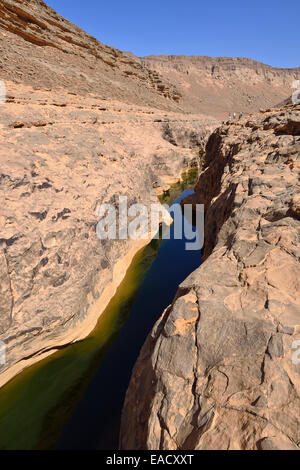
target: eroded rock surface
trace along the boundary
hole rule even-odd
[[[110,298],[137,248],[135,242],[101,243],[96,236],[96,206],[102,202],[117,203],[118,194],[127,195],[129,202],[142,202],[147,205],[156,200],[156,193],[178,178],[183,170],[197,164],[199,152],[211,131],[219,124],[216,119],[186,112],[202,112],[222,117],[242,101],[244,112],[280,102],[290,94],[291,80],[299,78],[298,70],[273,72],[262,65],[245,66],[238,60],[212,68],[208,61],[203,75],[201,57],[185,71],[185,65],[173,67],[169,78],[165,66],[158,66],[103,44],[63,18],[39,0],[2,0],[0,6],[0,79],[6,83],[7,101],[0,108],[0,339],[6,346],[6,364],[0,364],[0,385],[44,354],[87,335]],[[167,310],[145,346],[128,395],[123,422],[123,448],[147,447],[152,448],[272,448],[298,445],[298,370],[289,357],[292,342],[297,335],[296,271],[299,201],[296,189],[296,172],[299,141],[298,109],[290,108],[252,117],[220,129],[209,141],[205,169],[196,192],[208,207],[206,256],[216,247],[203,266],[184,283],[173,306]],[[182,82],[183,73],[190,78]]]
[[[0,280],[0,339],[6,345],[6,364],[0,364],[0,385],[46,353],[58,347],[86,336],[114,293],[139,244],[129,240],[119,242],[101,241],[96,237],[97,208],[100,203],[118,203],[118,195],[127,195],[128,203],[141,202],[147,205],[157,201],[156,194],[180,178],[181,172],[199,164],[199,150],[219,121],[205,116],[178,113],[180,93],[156,72],[142,65],[136,57],[103,44],[62,17],[40,0],[2,0],[0,6],[0,79],[6,85],[6,103],[0,105]]]
[[[203,171],[196,186],[196,194],[185,202],[204,203],[206,208],[206,222],[204,263],[181,284],[173,304],[167,308],[146,341],[134,369],[123,409],[121,443],[122,449],[300,449],[300,367],[296,341],[300,341],[299,254],[299,234],[300,105],[261,113],[218,128],[212,135],[207,144]]]
[[[246,58],[232,57],[180,56],[173,55],[169,56],[149,56],[141,59],[142,64],[160,74],[164,79],[169,81],[175,85],[181,96],[180,102],[182,107],[193,112],[198,111],[202,113],[212,114],[219,118],[227,118],[228,113],[239,112],[254,112],[280,103],[291,95],[293,80],[300,80],[300,68],[288,69],[277,68]]]
[[[119,195],[127,195],[129,204],[141,202],[149,206],[151,202],[158,202],[156,192],[168,187],[168,184],[179,179],[182,172],[199,164],[199,149],[194,140],[194,134],[200,141],[205,141],[211,129],[216,126],[216,121],[202,116],[184,116],[155,109],[104,100],[89,94],[84,98],[64,92],[49,92],[7,82],[8,102],[1,106],[0,124],[1,158],[0,179],[0,276],[1,280],[0,303],[0,339],[6,343],[7,362],[1,366],[0,382],[6,380],[12,367],[23,368],[37,355],[85,336],[93,327],[97,318],[97,313],[88,324],[93,307],[110,283],[116,288],[121,279],[118,273],[127,268],[133,255],[115,273],[115,266],[133,250],[136,242],[130,240],[118,241],[100,241],[96,234],[97,217],[96,210],[99,204],[108,202],[117,205]],[[179,127],[186,130],[187,135],[183,144],[171,143],[165,138],[164,127],[167,123],[170,129]],[[99,315],[109,298],[108,293],[98,307]]]
[[[1,79],[11,79],[12,75],[15,81],[50,89],[64,88],[71,92],[83,95],[90,93],[96,93],[105,98],[121,99],[136,104],[145,104],[173,110],[179,109],[178,102],[181,96],[176,87],[162,77],[155,71],[143,66],[135,56],[103,44],[77,26],[68,21],[40,0],[1,0],[0,9],[0,41],[1,45],[0,64]]]

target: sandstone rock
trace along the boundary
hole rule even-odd
[[[0,189],[0,279],[0,339],[6,343],[6,365],[0,364],[0,385],[28,365],[61,346],[85,337],[92,329],[125,273],[134,254],[142,244],[128,240],[117,242],[98,240],[96,233],[97,218],[96,209],[101,202],[117,203],[118,195],[127,195],[129,204],[140,201],[148,206],[157,200],[156,195],[180,179],[182,172],[199,164],[199,150],[219,121],[202,115],[185,115],[178,113],[180,96],[176,88],[157,73],[142,65],[136,57],[101,43],[62,17],[40,0],[2,0],[0,7],[0,79],[5,81],[7,96],[6,104],[1,105],[0,126],[1,153]],[[183,135],[174,142],[168,142],[163,125],[167,122],[170,127]]]
[[[145,343],[133,371],[123,410],[120,442],[123,449],[300,449],[300,366],[293,361],[294,341],[300,340],[299,194],[299,137],[286,126],[292,113],[294,122],[298,122],[300,111],[299,104],[251,116],[252,126],[247,125],[248,117],[230,125],[218,128],[211,136],[207,144],[203,171],[196,186],[192,202],[206,204],[206,221],[204,263],[180,285],[176,298],[163,314]]]
[[[1,155],[0,188],[1,208],[0,217],[0,275],[1,279],[0,302],[0,339],[6,343],[7,363],[0,366],[0,383],[5,382],[10,375],[28,365],[41,354],[85,336],[93,327],[109,297],[103,297],[109,285],[117,286],[115,268],[118,262],[137,249],[133,241],[100,241],[96,234],[97,216],[95,211],[100,202],[116,202],[119,195],[126,195],[129,202],[141,202],[147,205],[157,201],[156,195],[171,182],[178,181],[182,172],[200,163],[196,147],[173,145],[165,139],[161,122],[165,111],[99,99],[88,93],[83,102],[79,95],[70,95],[66,92],[35,90],[31,87],[7,82],[8,93],[14,97],[2,107],[0,122]],[[169,125],[200,135],[198,140],[207,138],[210,129],[215,126],[217,121],[201,116],[184,117],[180,114],[168,113]],[[96,304],[98,310],[92,314]],[[64,102],[64,106],[54,106]]]
[[[118,194],[127,195],[129,202],[142,202],[147,205],[156,200],[156,194],[178,179],[183,170],[199,164],[199,156],[210,133],[220,122],[199,112],[221,117],[233,110],[254,111],[282,100],[290,94],[289,82],[299,77],[299,70],[279,70],[245,59],[174,58],[142,59],[103,44],[63,18],[39,0],[2,0],[0,7],[0,79],[6,81],[7,103],[1,106],[0,125],[1,150],[0,195],[0,340],[6,342],[7,362],[0,366],[0,386],[25,367],[61,346],[83,338],[90,332],[115,290],[139,245],[130,241],[100,243],[96,236],[96,206],[102,202],[117,203]],[[124,410],[121,441],[124,448],[202,449],[211,448],[299,448],[299,370],[291,361],[292,342],[299,337],[299,203],[297,191],[299,162],[299,107],[288,107],[259,113],[220,127],[210,138],[193,202],[204,202],[207,215],[205,263],[182,284],[172,305],[168,307],[150,335],[134,371]],[[224,91],[221,100],[214,97],[220,85]]]
[[[300,68],[288,69],[275,68],[253,60],[245,58],[218,57],[214,58],[202,56],[148,56],[141,59],[142,64],[155,71],[169,81],[175,84],[181,95],[181,105],[186,109],[193,112],[197,111],[224,119],[229,113],[238,112],[257,112],[260,108],[264,109],[272,107],[284,101],[291,102],[288,98],[292,94],[292,82],[300,78]]]
[[[93,93],[105,98],[121,99],[136,104],[146,104],[173,110],[180,109],[177,103],[181,100],[181,95],[174,85],[167,81],[157,73],[140,64],[138,58],[101,43],[75,25],[66,20],[40,0],[2,0],[0,7],[0,37],[1,45],[0,68],[0,78],[9,80],[13,75],[18,82],[50,89],[64,88],[69,92],[84,95],[88,93]]]

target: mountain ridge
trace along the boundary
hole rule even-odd
[[[198,111],[205,114],[209,114],[213,112],[215,117],[224,119],[228,113],[239,112],[254,113],[261,109],[272,107],[288,98],[291,94],[293,81],[300,78],[300,67],[292,68],[277,68],[248,58],[230,57],[219,57],[174,55],[170,56],[161,56],[148,56],[141,58],[141,63],[147,67],[154,70],[177,87],[182,97],[181,102],[183,108],[192,112]]]
[[[167,59],[171,61],[175,59],[181,60],[186,58],[187,59],[193,59],[201,61],[220,62],[225,61],[241,62],[245,62],[244,66],[245,65],[257,64],[267,68],[284,71],[300,71],[300,66],[290,67],[282,67],[274,66],[258,60],[249,57],[237,56],[213,56],[189,54],[152,54],[144,56],[136,56],[142,59]]]
[[[97,93],[100,97],[156,107],[162,109],[187,113],[198,113],[212,115],[219,119],[224,119],[231,112],[256,112],[261,108],[271,107],[291,96],[291,87],[293,80],[300,79],[300,67],[286,69],[273,67],[248,58],[171,55],[154,55],[139,57],[104,44],[54,11],[41,0],[2,0],[0,7],[0,39],[2,47],[0,58],[0,74],[3,79],[10,80],[12,73],[15,81],[51,89],[67,88],[69,92],[82,94]]]

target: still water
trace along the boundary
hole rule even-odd
[[[85,340],[67,347],[31,367],[20,374],[0,390],[0,449],[117,449],[122,406],[133,366],[147,335],[165,308],[171,303],[180,282],[201,264],[201,251],[185,251],[185,239],[175,240],[172,236],[173,226],[170,226],[170,240],[154,240],[136,255],[124,279],[107,308],[100,318],[97,327]],[[175,202],[192,193],[192,190],[185,190]]]

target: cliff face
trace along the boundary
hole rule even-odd
[[[182,171],[192,165],[198,164],[197,149],[217,124],[216,120],[202,115],[186,116],[169,110],[178,107],[173,87],[161,86],[165,82],[130,56],[100,43],[61,17],[40,1],[7,1],[0,4],[0,79],[6,83],[7,103],[1,106],[0,121],[0,280],[0,340],[6,344],[6,364],[0,364],[0,385],[28,365],[61,346],[84,337],[89,333],[115,291],[135,253],[142,245],[133,241],[100,241],[96,235],[97,216],[96,209],[101,202],[117,204],[119,195],[127,195],[128,203],[141,202],[147,205],[157,200],[155,189],[164,188],[171,182],[178,180]]]
[[[211,136],[207,144],[203,171],[196,186],[196,194],[185,202],[204,203],[206,208],[206,222],[204,263],[181,284],[174,302],[167,308],[149,336],[136,363],[127,393],[122,418],[121,443],[122,449],[300,449],[300,370],[295,349],[300,337],[299,256],[300,220],[299,176],[300,162],[300,105],[260,113],[219,128]]]
[[[83,337],[90,332],[121,279],[135,252],[142,245],[130,240],[121,242],[112,240],[100,241],[96,235],[97,216],[96,209],[99,203],[118,204],[118,195],[127,195],[128,203],[141,202],[148,206],[151,202],[158,202],[154,188],[166,188],[169,182],[178,181],[182,171],[198,163],[196,147],[217,123],[202,116],[185,118],[175,113],[169,113],[167,117],[163,111],[95,98],[90,94],[84,98],[64,92],[49,92],[7,82],[8,102],[2,106],[0,120],[1,161],[0,180],[0,277],[1,281],[0,300],[0,339],[6,343],[7,363],[0,366],[0,385],[15,371],[21,370],[41,354]],[[170,133],[173,137],[172,144],[168,141]],[[178,129],[184,132],[184,140]]]
[[[201,56],[149,56],[141,59],[141,63],[157,72],[176,86],[182,96],[181,102],[184,109],[213,115],[223,119],[230,113],[237,112],[256,112],[261,109],[276,105],[291,95],[293,81],[300,78],[300,68],[290,69],[275,68],[247,58],[239,58],[221,57],[213,58]]]
[[[0,340],[6,343],[6,364],[0,364],[0,385],[25,367],[59,347],[87,336],[109,301],[139,245],[131,241],[101,243],[96,236],[96,206],[102,202],[117,203],[118,194],[127,195],[129,202],[142,202],[147,205],[157,199],[153,188],[161,188],[180,177],[181,170],[197,163],[197,151],[218,123],[216,119],[199,114],[200,109],[222,115],[229,110],[253,109],[278,102],[290,94],[290,79],[299,78],[298,71],[279,71],[233,59],[230,65],[196,57],[188,67],[182,58],[160,59],[161,74],[155,70],[152,59],[142,60],[102,44],[60,16],[39,0],[2,0],[0,6],[0,77],[7,87],[7,103],[1,106],[0,125]],[[297,256],[299,205],[296,193],[296,158],[299,154],[299,108],[288,108],[254,116],[223,127],[213,134],[207,146],[206,168],[199,181],[196,201],[204,201],[207,207],[206,262],[181,286],[177,299],[154,329],[135,369],[124,410],[122,440],[123,448],[256,448],[297,446],[300,440],[298,409],[299,371],[290,361],[291,343],[297,336]],[[178,113],[195,109],[198,115]],[[197,99],[200,88],[204,105]],[[183,75],[192,81],[180,81]],[[174,79],[175,86],[164,75]]]
[[[254,112],[262,108],[276,105],[291,95],[291,85],[294,79],[300,79],[300,69],[277,69],[249,59],[237,58],[212,58],[199,56],[152,56],[140,58],[103,44],[62,17],[40,0],[2,0],[0,6],[0,41],[1,45],[0,62],[1,78],[9,80],[13,76],[15,81],[50,89],[63,88],[78,94],[96,93],[100,97],[153,106],[169,110],[203,113],[223,119],[230,112]]]
[[[179,94],[175,87],[162,78],[158,73],[145,67],[132,55],[124,53],[114,48],[103,44],[85,32],[62,17],[40,0],[1,0],[0,9],[0,41],[1,45],[0,64],[1,79],[9,79],[13,76],[15,81],[51,89],[63,88],[79,94],[96,93],[102,97],[126,100],[132,103],[158,106],[167,109],[178,109]]]

